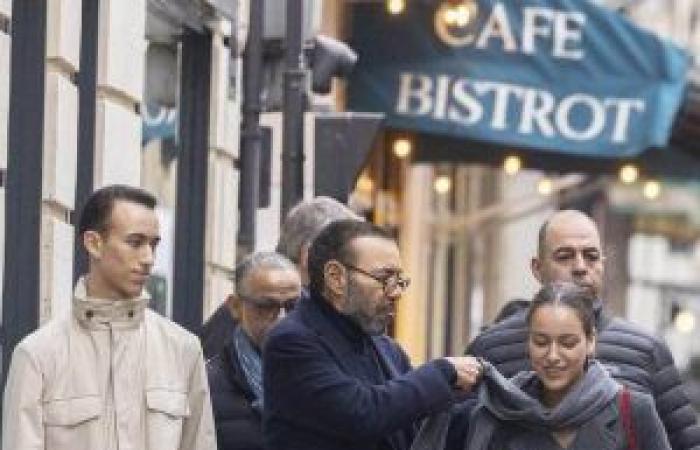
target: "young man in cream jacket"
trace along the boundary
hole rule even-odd
[[[15,348],[4,394],[2,448],[9,450],[202,450],[217,449],[206,374],[200,344],[195,336],[147,308],[148,296],[143,288],[153,265],[155,249],[160,239],[155,198],[146,192],[133,187],[114,185],[97,190],[87,202],[80,218],[78,234],[89,256],[89,271],[76,285],[70,313],[53,319],[26,338]]]

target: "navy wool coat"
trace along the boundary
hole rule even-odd
[[[367,366],[358,352],[357,342],[347,335],[348,321],[322,299],[310,297],[301,299],[296,309],[275,327],[267,337],[263,353],[265,402],[264,413],[264,431],[268,450],[375,450],[379,449],[408,450],[418,420],[429,414],[444,410],[452,404],[454,394],[451,384],[456,375],[450,364],[444,360],[435,360],[412,371],[408,359],[395,342],[385,336],[365,337],[371,343],[385,376],[385,380],[378,382],[368,381]]]

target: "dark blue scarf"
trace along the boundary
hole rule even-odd
[[[260,353],[256,349],[250,339],[239,325],[234,332],[233,340],[238,359],[246,379],[253,392],[255,399],[252,404],[253,409],[262,414],[263,400],[262,362]]]

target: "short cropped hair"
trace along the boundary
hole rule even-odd
[[[322,295],[324,284],[324,268],[327,262],[334,260],[347,263],[354,264],[355,256],[347,246],[354,240],[361,237],[377,237],[393,241],[392,237],[383,229],[369,222],[353,220],[340,220],[327,225],[314,240],[310,248],[308,260],[309,288],[314,295]]]
[[[249,298],[251,294],[248,284],[250,276],[259,270],[287,270],[297,272],[296,266],[286,257],[275,252],[256,252],[246,256],[236,265],[234,275],[235,288],[237,296],[243,298]]]
[[[99,189],[92,193],[85,204],[81,212],[78,224],[78,235],[81,236],[87,231],[92,230],[104,234],[108,232],[113,208],[116,201],[125,201],[140,204],[150,209],[154,209],[157,204],[156,198],[148,192],[142,189],[136,187],[124,185],[110,185]]]
[[[304,245],[309,245],[325,226],[334,221],[341,220],[362,220],[359,216],[343,204],[329,197],[320,196],[307,201],[301,202],[292,208],[287,215],[282,226],[280,237],[275,250],[297,264],[301,250]]]

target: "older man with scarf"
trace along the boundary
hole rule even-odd
[[[300,278],[294,264],[282,255],[270,252],[259,252],[246,257],[237,265],[235,273],[236,293],[230,298],[240,324],[230,330],[221,352],[207,363],[218,445],[220,450],[263,450],[263,436],[261,423],[263,399],[261,348],[269,329],[292,308],[300,295],[301,285]]]

